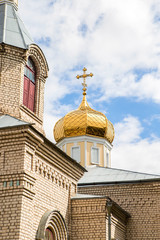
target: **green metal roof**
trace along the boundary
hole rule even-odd
[[[23,22],[22,21],[19,16],[17,10],[12,3],[3,1],[5,2],[0,3],[0,43],[3,43],[17,47],[25,49],[28,49],[28,47],[33,41],[30,35],[26,29]]]

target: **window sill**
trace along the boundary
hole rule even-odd
[[[97,163],[91,162],[92,165],[99,165],[99,163]]]
[[[21,105],[20,109],[32,118],[40,124],[42,124],[42,120],[38,117],[37,116],[36,114],[29,109],[24,105]]]

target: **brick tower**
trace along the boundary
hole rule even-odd
[[[0,26],[0,114],[8,114],[19,119],[27,121],[34,124],[39,131],[43,132],[43,116],[44,94],[44,86],[46,79],[48,75],[48,66],[44,55],[42,51],[38,46],[33,43],[33,41],[25,27],[17,12],[18,4],[17,6],[18,1],[8,1],[1,0],[0,3],[0,19],[2,23]]]
[[[85,170],[77,163],[44,137],[43,123],[44,87],[48,72],[48,66],[44,55],[42,51],[33,41],[18,14],[18,0],[0,0],[0,210],[0,239],[5,240],[10,239],[14,240],[53,239],[67,239],[70,234],[71,225],[70,216],[70,197],[77,192],[77,182]]]

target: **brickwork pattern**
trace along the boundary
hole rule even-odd
[[[83,240],[81,239],[88,240],[106,240],[106,214],[107,216],[106,207],[106,198],[102,199],[90,198],[92,199],[73,199],[72,202],[72,240]]]
[[[122,223],[122,221],[118,221],[120,220],[115,217],[114,218],[114,214],[111,214],[111,237],[112,239],[125,240],[126,234],[126,224]],[[107,229],[106,233],[107,231],[106,238],[108,235],[108,227]],[[107,217],[107,221],[108,223],[108,219]]]
[[[22,56],[24,52],[24,50],[11,47],[3,46],[3,47],[0,52],[0,65],[1,63],[0,72],[0,107],[2,112],[7,113],[13,114],[17,117],[19,117],[19,109],[20,95],[22,84],[20,80],[21,80],[21,71],[22,67],[25,63],[24,59],[20,56]]]
[[[12,116],[34,124],[38,131],[44,133],[43,128],[43,123],[44,101],[44,92],[45,82],[48,75],[48,66],[44,56],[40,48],[34,44],[27,50],[26,50],[6,45],[1,45],[0,54],[0,110],[1,114],[8,114]],[[27,108],[23,104],[23,95],[24,73],[24,67],[29,56],[32,58],[36,67],[36,84],[35,105],[35,109],[34,113]]]
[[[127,225],[127,231],[125,239],[128,240],[147,240],[145,239],[151,240],[155,240],[160,239],[160,217],[159,213],[160,205],[160,182],[156,182],[151,182],[142,183],[126,184],[121,184],[98,186],[78,187],[78,192],[85,194],[106,195],[110,197],[126,211],[131,214],[131,218],[129,218]]]
[[[126,224],[128,216],[128,214],[121,209],[110,199],[110,200],[105,196],[101,196],[97,198],[97,196],[88,197],[87,199],[87,196],[80,198],[82,197],[77,196],[76,198],[72,198],[71,204],[72,204],[71,212],[72,216],[72,240],[77,239],[85,239],[83,240],[92,239],[92,240],[99,239],[108,239],[108,227],[109,223],[108,216],[108,206],[107,208],[108,201],[112,202],[112,206],[110,214],[111,214],[111,239],[125,240],[126,232]]]
[[[46,211],[51,210],[56,210],[60,212],[65,220],[67,225],[68,233],[70,234],[71,225],[70,202],[70,198],[74,195],[77,190],[76,186],[77,180],[83,175],[83,169],[76,164],[74,164],[56,150],[52,144],[47,144],[41,134],[40,136],[31,126],[22,126],[18,128],[9,128],[0,130],[0,206],[2,210],[0,213],[0,228],[1,234],[0,239],[3,240],[11,239],[30,240],[36,239],[36,234],[41,218]]]

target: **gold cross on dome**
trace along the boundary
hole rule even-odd
[[[86,95],[86,89],[87,91],[86,87],[87,87],[86,81],[86,77],[92,77],[93,75],[93,73],[87,74],[86,73],[87,70],[84,66],[83,71],[83,75],[77,75],[76,77],[77,79],[82,78],[83,78],[83,84],[82,82],[83,90],[83,95]]]

